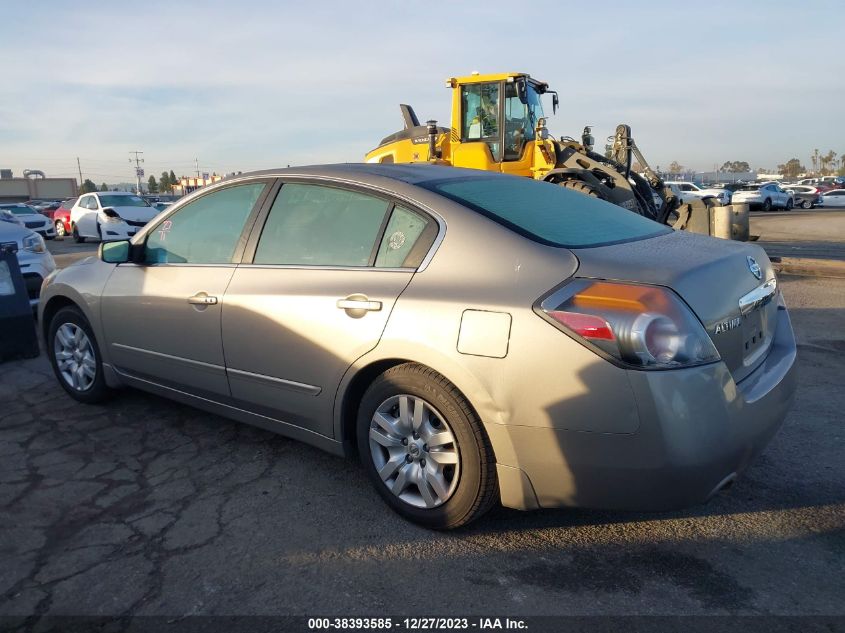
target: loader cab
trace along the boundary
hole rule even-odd
[[[453,134],[460,137],[460,144],[452,144],[452,164],[456,166],[495,170],[522,175],[530,175],[537,121],[545,116],[540,96],[547,91],[547,85],[533,80],[526,75],[502,75],[498,76],[476,76],[452,80],[453,94]]]

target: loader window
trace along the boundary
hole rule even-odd
[[[504,161],[518,160],[522,153],[525,143],[535,139],[535,128],[537,120],[543,116],[542,106],[539,97],[533,87],[529,85],[526,88],[526,104],[519,99],[516,84],[508,83],[505,90],[505,120]]]
[[[489,83],[487,84],[474,84],[462,86],[462,141],[486,141],[495,160],[499,160],[499,105],[500,83]]]

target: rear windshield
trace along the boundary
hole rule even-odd
[[[552,184],[515,176],[504,177],[453,179],[423,183],[419,185],[478,212],[511,229],[535,241],[552,246],[571,248],[584,248],[642,239],[672,232],[669,228],[616,205]]]
[[[757,191],[759,190],[761,186],[759,185],[744,185],[738,190],[743,191]]]

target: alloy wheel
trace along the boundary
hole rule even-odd
[[[369,432],[370,455],[381,480],[391,493],[411,506],[428,509],[442,505],[454,494],[460,475],[460,454],[455,436],[443,417],[430,403],[416,396],[401,394],[390,397],[377,407],[371,421]]]
[[[73,389],[81,392],[90,389],[96,377],[96,361],[93,345],[84,330],[79,326],[73,323],[65,323],[58,328],[54,340],[53,351],[58,371],[64,381]]]

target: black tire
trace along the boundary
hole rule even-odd
[[[812,208],[812,204],[810,200],[804,199],[806,200],[801,201],[800,206],[804,209],[810,209]]]
[[[788,199],[785,208],[785,210],[792,210],[794,205],[794,202],[792,198]]]
[[[85,242],[86,238],[80,235],[78,231],[78,229],[75,224],[74,224],[72,228],[72,235],[76,243],[81,243]]]
[[[49,325],[46,351],[55,375],[62,388],[75,400],[88,404],[93,404],[105,401],[113,395],[115,391],[106,384],[103,371],[101,355],[98,344],[88,321],[82,312],[76,306],[69,306],[61,309],[54,315]],[[90,341],[95,363],[95,376],[91,386],[83,390],[74,389],[66,380],[61,373],[58,367],[55,350],[57,332],[64,324],[72,324],[82,329]]]
[[[498,500],[498,489],[493,451],[480,420],[466,399],[456,387],[434,370],[415,363],[407,363],[389,369],[374,380],[362,398],[357,419],[357,441],[361,461],[378,493],[396,512],[408,520],[426,527],[436,529],[452,529],[468,524],[486,513]],[[373,417],[378,407],[390,397],[405,394],[424,400],[442,416],[454,436],[460,463],[457,485],[451,495],[441,505],[430,508],[423,508],[412,505],[393,494],[379,476],[371,454],[369,435]]]
[[[558,183],[562,187],[567,188],[587,195],[601,199],[604,199],[596,187],[579,180],[564,180]]]
[[[44,239],[49,240],[54,240],[56,236],[50,236],[48,235],[44,237],[46,238]]]
[[[763,212],[767,212],[771,211],[772,207],[772,203],[770,198],[766,198],[763,204],[762,209]]]

